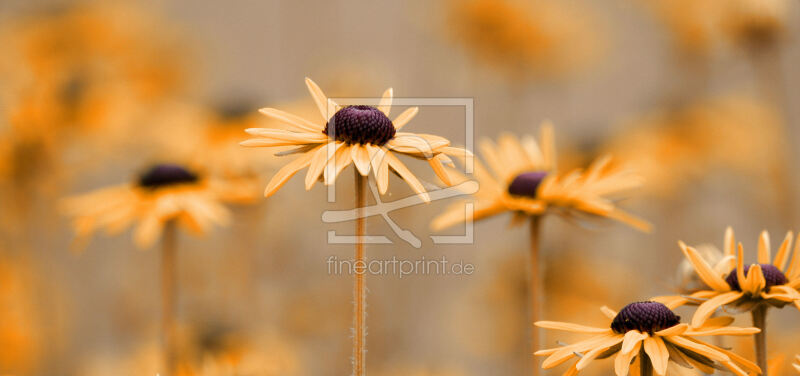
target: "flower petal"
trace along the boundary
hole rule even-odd
[[[409,121],[415,117],[419,110],[418,107],[411,107],[404,111],[394,119],[392,123],[397,131],[404,127]]]
[[[743,296],[743,292],[734,291],[730,291],[718,295],[701,304],[697,309],[692,319],[691,326],[695,328],[700,328],[707,319],[720,307],[736,300]]]
[[[769,235],[767,231],[762,231],[759,238],[758,251],[758,262],[761,264],[767,264],[771,262],[771,258],[770,241]]]
[[[300,156],[280,169],[273,177],[268,184],[265,190],[265,196],[268,197],[275,193],[279,189],[295,174],[300,170],[310,165],[311,160],[318,150],[324,146],[320,145],[310,151]]]
[[[295,127],[297,130],[307,132],[321,132],[324,128],[324,126],[314,123],[295,115],[273,108],[261,108],[259,112],[282,123]]]
[[[581,333],[590,333],[595,334],[610,333],[612,329],[606,328],[600,328],[585,326],[577,324],[561,322],[545,321],[539,321],[533,324],[541,328]]]
[[[649,337],[644,340],[643,345],[645,351],[651,360],[655,373],[661,376],[665,375],[669,358],[669,353],[662,339],[658,337]]]
[[[724,279],[719,275],[715,273],[713,269],[694,248],[686,246],[683,242],[679,242],[679,245],[684,254],[690,262],[701,279],[704,283],[713,289],[719,291],[729,291],[730,287]]]
[[[390,115],[391,105],[392,107],[393,92],[393,88],[388,88],[383,94],[381,99],[377,108],[382,112],[388,117]]]

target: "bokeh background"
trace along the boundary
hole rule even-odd
[[[347,233],[353,224],[322,224],[321,211],[353,207],[351,179],[340,179],[336,203],[327,203],[323,187],[305,193],[298,177],[269,200],[259,197],[264,184],[284,161],[267,151],[239,148],[246,127],[271,125],[255,111],[267,105],[312,117],[317,115],[302,80],[310,76],[331,96],[374,97],[391,85],[397,97],[474,98],[475,138],[494,137],[505,131],[535,134],[542,119],[554,121],[561,166],[578,166],[606,152],[640,169],[648,183],[620,205],[654,222],[655,233],[645,234],[611,223],[572,223],[551,215],[544,223],[545,319],[601,325],[600,305],[615,308],[656,295],[678,292],[683,282],[677,241],[721,247],[724,229],[730,224],[748,249],[754,249],[759,231],[769,229],[776,243],[787,230],[800,230],[797,141],[800,119],[800,45],[797,40],[800,4],[792,0],[635,0],[287,1],[257,0],[84,1],[3,0],[0,9],[0,373],[12,375],[155,375],[159,368],[159,248],[138,250],[127,231],[119,236],[96,235],[90,244],[76,247],[70,223],[59,208],[66,197],[129,181],[149,165],[164,161],[188,164],[220,177],[257,179],[252,203],[232,206],[233,222],[198,238],[181,233],[178,240],[179,287],[178,314],[183,371],[186,375],[340,375],[349,373],[352,281],[347,275],[328,275],[327,257],[351,258],[351,246],[326,244],[329,229]],[[418,250],[396,237],[379,217],[368,220],[368,232],[388,234],[395,244],[368,246],[369,258],[436,259],[474,263],[477,272],[468,276],[381,276],[368,278],[368,371],[375,375],[515,375],[526,368],[526,228],[512,228],[506,215],[476,224],[473,245],[432,245],[428,221],[447,206],[447,201],[393,211],[391,218],[423,240]],[[409,130],[440,135],[464,145],[464,113],[457,108],[423,108]],[[771,314],[771,356],[799,353],[797,312],[788,308]],[[396,179],[386,200],[404,197],[412,192]],[[726,343],[752,359],[750,339]],[[437,182],[425,164],[409,162],[424,180]],[[587,374],[609,375],[611,361],[587,369]],[[547,333],[546,344],[571,340]]]

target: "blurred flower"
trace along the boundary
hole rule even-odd
[[[387,89],[377,107],[359,105],[355,106],[340,106],[327,97],[314,82],[307,78],[306,83],[310,92],[316,103],[325,124],[314,123],[288,113],[272,108],[261,109],[263,114],[291,126],[291,130],[261,128],[247,129],[247,133],[259,137],[242,142],[242,146],[259,147],[294,146],[295,148],[276,155],[302,154],[298,158],[285,166],[270,181],[265,192],[266,197],[272,195],[290,178],[301,169],[309,167],[305,182],[307,191],[322,175],[325,185],[333,184],[339,173],[352,162],[362,176],[367,176],[372,168],[380,193],[384,194],[388,188],[388,175],[390,166],[424,201],[431,201],[424,187],[408,168],[395,156],[393,152],[428,161],[436,173],[445,183],[449,182],[443,164],[451,161],[445,154],[466,154],[466,150],[450,147],[448,140],[434,135],[397,132],[419,112],[417,107],[409,108],[392,121],[388,117],[392,101],[392,89]]]
[[[775,178],[774,173],[782,163],[783,155],[781,149],[783,132],[780,120],[774,109],[755,99],[734,95],[707,99],[677,108],[655,111],[628,122],[619,135],[611,140],[605,149],[641,173],[645,181],[644,190],[658,196],[673,196],[694,185],[693,180],[706,179],[712,173],[729,170],[767,179]]]
[[[724,19],[725,23],[725,28],[734,42],[744,46],[757,48],[774,44],[782,35],[785,30],[789,4],[788,0],[734,0],[726,2],[728,11]]]
[[[759,366],[727,350],[701,341],[696,337],[727,335],[749,335],[760,331],[755,328],[743,328],[727,326],[734,321],[732,317],[720,317],[709,320],[703,326],[695,327],[680,323],[680,317],[675,315],[665,304],[649,301],[628,304],[618,313],[607,307],[600,309],[611,322],[608,327],[590,327],[576,324],[546,321],[536,322],[536,326],[544,328],[593,335],[588,339],[573,344],[550,349],[537,351],[536,355],[549,356],[541,366],[546,369],[557,366],[580,354],[579,359],[566,374],[575,375],[596,359],[604,359],[615,355],[615,371],[618,376],[628,375],[631,367],[638,370],[644,357],[649,357],[656,375],[665,375],[670,367],[697,368],[706,373],[714,373],[714,369],[721,365],[740,376],[749,375],[740,366],[752,372],[761,373]]]
[[[692,320],[692,325],[698,327],[720,307],[728,305],[746,310],[750,310],[757,306],[764,304],[781,308],[788,304],[793,304],[800,310],[800,248],[795,244],[794,255],[789,263],[792,234],[788,232],[771,264],[771,253],[768,233],[764,231],[760,236],[758,250],[758,264],[744,265],[743,248],[739,242],[736,267],[720,272],[711,267],[694,248],[687,246],[681,242],[680,246],[685,255],[707,287],[688,296],[660,297],[656,299],[671,306],[687,304],[700,304]],[[734,254],[733,232],[729,230],[730,238],[726,237],[726,254]]]
[[[649,231],[650,224],[623,211],[616,206],[609,196],[637,187],[643,182],[629,171],[613,165],[609,156],[596,159],[586,170],[576,169],[560,175],[555,168],[555,155],[552,125],[546,124],[541,127],[540,145],[530,136],[523,137],[521,141],[509,134],[501,135],[496,146],[491,140],[484,140],[481,144],[482,155],[491,169],[486,169],[479,161],[475,160],[475,176],[480,184],[480,189],[475,195],[475,207],[473,213],[467,213],[464,203],[457,203],[444,213],[434,219],[431,226],[435,229],[443,229],[464,221],[477,220],[509,211],[513,213],[515,224],[530,216],[542,215],[550,209],[562,211],[565,216],[588,215],[615,219],[644,231]]]
[[[149,247],[159,237],[166,223],[174,220],[182,227],[198,234],[204,234],[212,224],[223,225],[228,224],[230,213],[222,203],[247,201],[253,198],[251,187],[241,185],[240,182],[233,182],[202,176],[181,166],[169,164],[160,164],[152,167],[142,174],[136,182],[102,189],[63,200],[65,212],[72,219],[78,240],[83,241],[99,228],[104,228],[111,234],[119,233],[134,222],[139,222],[135,234],[135,241],[138,246],[144,248]]]
[[[719,26],[724,14],[726,0],[646,0],[645,2],[666,25],[673,36],[675,42],[682,51],[696,55],[704,55],[708,53],[719,37]]]
[[[795,358],[795,363],[792,364],[793,368],[799,373],[800,373],[800,355],[797,355]]]
[[[603,45],[602,32],[589,11],[578,4],[553,1],[482,0],[449,1],[449,15],[448,24],[454,39],[465,46],[476,58],[483,60],[508,74],[511,79],[516,80],[544,76],[561,76],[585,69],[597,60]]]
[[[195,131],[197,138],[194,145],[189,148],[188,154],[194,165],[200,166],[209,174],[226,178],[254,178],[264,172],[276,166],[280,160],[276,157],[263,155],[256,150],[244,149],[237,144],[243,140],[243,132],[247,129],[256,128],[261,124],[256,107],[250,105],[250,102],[240,100],[201,110],[191,119],[202,124],[201,129]],[[175,139],[171,138],[170,145]]]

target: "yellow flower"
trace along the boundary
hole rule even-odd
[[[723,366],[737,375],[744,376],[748,375],[740,366],[752,372],[760,373],[759,366],[729,351],[702,341],[696,337],[726,335],[750,335],[760,331],[756,328],[743,328],[727,326],[733,322],[733,317],[718,317],[707,321],[702,327],[692,327],[680,321],[680,317],[675,315],[668,306],[657,302],[648,301],[632,303],[626,306],[618,313],[604,306],[601,311],[611,321],[608,327],[592,327],[568,323],[545,321],[535,322],[536,327],[593,335],[588,339],[561,347],[537,351],[535,355],[548,356],[541,366],[546,369],[560,365],[574,357],[581,357],[563,375],[575,375],[585,368],[595,359],[604,359],[615,355],[615,374],[621,376],[639,373],[631,371],[631,367],[638,369],[644,361],[650,362],[656,375],[675,374],[674,367],[696,368],[708,374],[714,373],[714,368]]]
[[[589,11],[574,4],[564,5],[559,2],[545,1],[489,0],[449,1],[449,29],[456,40],[464,45],[472,55],[509,74],[509,78],[516,80],[542,76],[546,77],[559,76],[580,71],[598,60],[603,44],[602,31]]]
[[[480,145],[482,156],[488,165],[488,169],[476,160],[474,174],[480,185],[479,191],[475,194],[474,213],[467,214],[463,203],[457,203],[432,221],[432,227],[437,230],[470,220],[478,220],[508,211],[514,213],[516,223],[528,216],[544,215],[548,210],[559,210],[568,216],[589,215],[615,219],[644,231],[649,231],[650,224],[621,210],[615,205],[610,196],[640,186],[642,181],[629,171],[613,165],[609,156],[596,159],[586,170],[576,169],[560,175],[555,167],[555,155],[552,125],[546,124],[541,127],[541,136],[538,145],[533,137],[525,136],[520,140],[509,134],[501,135],[497,143],[485,139]]]
[[[700,326],[720,307],[730,305],[747,311],[762,303],[781,308],[788,304],[793,304],[800,310],[800,248],[800,241],[795,244],[793,258],[789,261],[792,233],[788,232],[774,259],[770,263],[771,255],[769,235],[765,230],[760,236],[758,250],[758,264],[745,265],[743,259],[743,247],[739,242],[735,265],[727,259],[714,267],[701,257],[697,250],[680,242],[680,247],[707,288],[686,296],[668,296],[655,299],[670,305],[700,304],[692,320],[692,326]],[[734,255],[735,240],[733,232],[730,228],[726,231],[725,248],[726,255]]]
[[[139,247],[146,248],[152,245],[161,234],[166,224],[173,221],[184,228],[198,234],[203,234],[213,225],[224,225],[228,224],[230,213],[222,202],[240,202],[252,199],[250,187],[241,184],[202,176],[183,167],[171,164],[160,164],[154,166],[141,175],[136,182],[102,189],[64,200],[64,211],[72,219],[78,240],[86,240],[92,233],[101,228],[105,228],[109,234],[119,233],[136,222],[135,241]]]
[[[784,0],[734,0],[728,2],[728,13],[725,18],[725,26],[734,42],[751,47],[760,47],[774,43],[780,38],[786,27],[786,21],[788,14],[789,1]]]
[[[418,112],[418,107],[409,108],[392,120],[388,118],[392,102],[392,88],[387,89],[377,107],[360,105],[352,106],[340,106],[326,96],[311,79],[306,78],[306,84],[320,112],[323,122],[312,122],[291,114],[272,108],[264,108],[259,112],[292,127],[288,130],[259,128],[248,129],[247,133],[259,137],[242,142],[242,146],[259,147],[295,146],[277,155],[300,154],[300,156],[279,170],[269,183],[265,191],[265,196],[271,196],[290,178],[301,169],[308,167],[304,185],[308,191],[322,175],[325,185],[333,184],[339,173],[352,162],[359,173],[366,177],[372,169],[381,195],[387,191],[390,168],[409,184],[412,189],[426,202],[430,199],[422,184],[394,154],[397,153],[428,161],[436,173],[445,183],[449,182],[443,163],[451,163],[450,158],[444,154],[463,155],[468,151],[451,147],[448,140],[434,135],[399,132]]]

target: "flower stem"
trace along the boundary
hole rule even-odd
[[[759,333],[754,334],[756,358],[758,366],[760,367],[762,371],[761,376],[768,376],[767,355],[767,350],[766,337],[767,333],[766,328],[766,319],[768,307],[763,304],[761,304],[751,311],[753,323],[753,326],[761,330]]]
[[[366,266],[363,240],[365,232],[365,214],[366,198],[365,194],[367,178],[363,176],[354,168],[356,197],[356,208],[357,212],[356,225],[355,262],[354,303],[353,364],[353,376],[363,376],[365,373],[365,344],[366,340],[365,309],[366,301],[365,270]]]
[[[166,376],[172,375],[175,371],[177,354],[176,355],[175,324],[175,305],[177,292],[176,281],[176,225],[174,221],[168,221],[165,225],[162,239],[161,282],[162,308],[162,323],[163,358]]]
[[[653,376],[654,372],[653,371],[653,366],[651,361],[649,357],[643,349],[639,352],[640,364],[640,376]]]
[[[530,259],[529,282],[529,314],[530,316],[528,325],[530,325],[530,351],[525,355],[531,358],[532,375],[536,376],[539,375],[539,361],[537,357],[533,356],[533,352],[537,351],[540,344],[539,329],[532,324],[539,321],[539,314],[540,306],[539,302],[541,294],[539,255],[540,231],[541,216],[532,216],[530,220]]]

